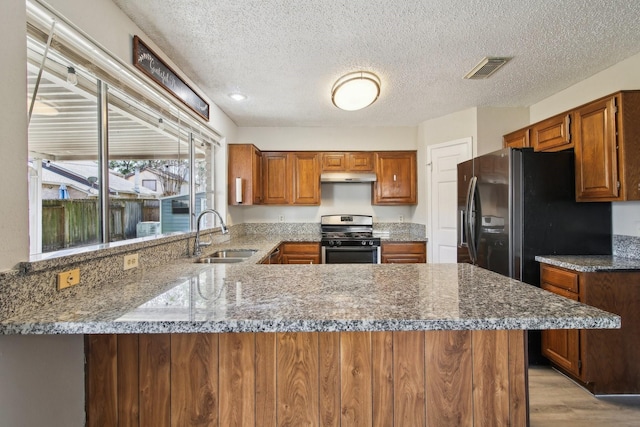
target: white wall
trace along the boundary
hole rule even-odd
[[[411,150],[417,150],[417,127],[356,127],[352,128],[312,127],[239,127],[236,141],[243,143],[252,143],[263,151],[273,150],[296,151],[340,151]],[[384,207],[371,205],[371,184],[321,184],[321,205],[308,207],[266,206],[240,206],[228,207],[232,223],[252,222],[278,222],[281,215],[286,222],[320,222],[320,215],[342,213],[348,213],[372,215],[376,222],[398,222],[401,214],[405,221],[411,221],[416,210],[415,206]],[[422,172],[418,165],[419,181]]]
[[[529,123],[529,109],[524,107],[520,108],[479,107],[477,110],[477,136],[478,140],[477,155],[481,155],[503,148],[502,136],[514,130],[527,126]]]
[[[0,69],[0,97],[3,101],[0,105],[0,127],[3,135],[0,144],[0,157],[2,164],[0,171],[0,197],[2,201],[0,205],[0,234],[2,241],[0,248],[0,271],[5,271],[15,267],[18,262],[26,259],[29,253],[28,226],[27,144],[26,90],[26,29],[25,24],[26,16],[24,0],[4,0],[0,17],[0,26],[3,30],[3,40],[0,44],[0,55],[2,62]]]
[[[546,118],[615,92],[619,90],[630,89],[640,89],[640,53],[627,59],[546,99],[530,107],[530,121],[534,123]],[[632,236],[640,236],[640,202],[619,202],[613,204],[613,233]]]
[[[418,183],[421,184],[420,201],[413,218],[414,222],[427,224],[427,202],[428,194],[426,190],[426,147],[463,138],[471,137],[473,142],[473,157],[480,155],[502,148],[502,135],[527,125],[529,118],[529,108],[512,108],[478,107],[465,110],[422,122],[418,128],[419,158],[423,159],[421,170],[425,172]]]

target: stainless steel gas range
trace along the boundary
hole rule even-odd
[[[357,263],[379,264],[381,259],[379,237],[373,237],[373,217],[366,215],[326,215],[321,217],[321,234],[322,264]]]

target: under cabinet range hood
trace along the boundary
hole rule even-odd
[[[326,172],[321,174],[321,179],[320,179],[322,183],[358,183],[375,182],[377,179],[376,174],[372,172]]]

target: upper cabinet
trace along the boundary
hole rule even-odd
[[[230,144],[228,147],[228,201],[229,205],[253,205],[262,203],[262,153],[254,145],[248,144]],[[238,178],[240,178],[241,184],[241,192],[237,190]]]
[[[263,176],[263,194],[264,204],[289,204],[291,191],[291,181],[292,175],[288,152],[262,152]]]
[[[264,204],[295,205],[320,205],[320,177],[319,154],[315,152],[262,152],[263,170],[263,182]]]
[[[530,128],[526,127],[528,128],[521,129],[511,133],[503,136],[503,146],[506,147],[519,148],[523,148],[530,147]]]
[[[405,205],[417,203],[417,184],[416,151],[359,152],[261,151],[251,144],[229,144],[228,149],[228,195],[229,205],[321,205],[321,189],[320,178],[321,172],[376,172],[377,180],[372,186],[372,205]],[[241,191],[237,191],[238,177],[242,186]]]
[[[320,184],[320,177],[319,154],[315,152],[294,152],[289,154],[292,165],[292,181],[293,185],[292,192],[291,204],[298,205],[319,205],[321,201]]]
[[[573,144],[570,131],[571,117],[570,113],[565,113],[550,118],[535,124],[531,128],[531,145],[535,151],[557,151],[572,148]]]
[[[615,201],[640,200],[640,91],[624,91],[605,97],[573,110],[574,123],[576,166],[576,197],[578,201]]]
[[[374,170],[373,157],[373,152],[322,152],[322,172],[371,172]]]
[[[372,204],[377,205],[417,204],[417,163],[415,151],[391,151],[389,152],[376,152],[374,157],[377,180],[373,185]]]
[[[575,155],[576,200],[585,202],[592,201],[629,201],[640,200],[640,90],[636,91],[623,91],[612,94],[506,135],[503,138],[504,146],[519,147],[526,137],[524,132],[529,131],[531,146],[537,151],[556,151],[574,148]]]

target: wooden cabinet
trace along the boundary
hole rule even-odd
[[[542,354],[555,364],[567,372],[576,376],[580,375],[580,354],[579,330],[548,330],[542,331]],[[578,287],[578,273],[543,265],[541,268],[541,288],[554,293],[577,301],[579,300]]]
[[[373,157],[373,152],[324,152],[322,155],[322,172],[370,172],[374,170]]]
[[[426,242],[382,242],[381,247],[381,263],[426,263]]]
[[[229,205],[254,205],[262,203],[262,153],[254,145],[248,144],[230,144],[228,147],[228,201]],[[238,201],[236,189],[237,178],[242,179],[242,198]]]
[[[316,152],[262,152],[263,164],[264,204],[274,204],[285,205],[289,204],[300,205],[320,205],[320,173],[318,159],[320,155]]]
[[[613,201],[640,200],[640,91],[629,91],[613,94],[578,108],[573,112],[574,118],[575,151],[576,159],[576,200],[581,201]]]
[[[623,325],[620,329],[606,330],[552,330],[542,331],[542,352],[554,365],[580,382],[594,394],[640,394],[640,366],[637,362],[637,356],[640,352],[640,313],[637,308],[640,304],[640,271],[580,272],[541,263],[541,285],[544,289],[621,316]]]
[[[417,163],[415,151],[395,151],[393,152],[376,152],[374,157],[377,180],[373,185],[372,204],[377,205],[417,204]]]
[[[506,149],[506,147],[519,148],[523,148],[530,147],[530,132],[531,130],[528,126],[527,128],[521,129],[511,133],[503,136],[503,145]]]
[[[229,146],[228,179],[228,197],[230,205],[253,205],[257,204],[276,205],[321,205],[320,172],[376,172],[377,182],[372,185],[372,205],[404,205],[417,203],[417,184],[416,151],[362,152],[309,152],[261,151],[251,144],[233,144]],[[242,201],[237,200],[236,189],[236,178],[242,178]]]
[[[320,249],[320,243],[308,242],[285,242],[280,246],[281,250],[281,256],[282,264],[319,264],[321,260]]]
[[[289,154],[292,164],[292,183],[293,183],[291,204],[298,205],[319,205],[321,200],[320,187],[319,153],[313,152],[294,152]]]
[[[570,132],[571,118],[571,113],[564,113],[534,124],[531,128],[531,145],[535,151],[558,151],[568,149],[574,147]]]
[[[290,199],[292,178],[291,165],[289,159],[288,153],[284,152],[263,152],[263,198],[265,204],[289,204]]]

